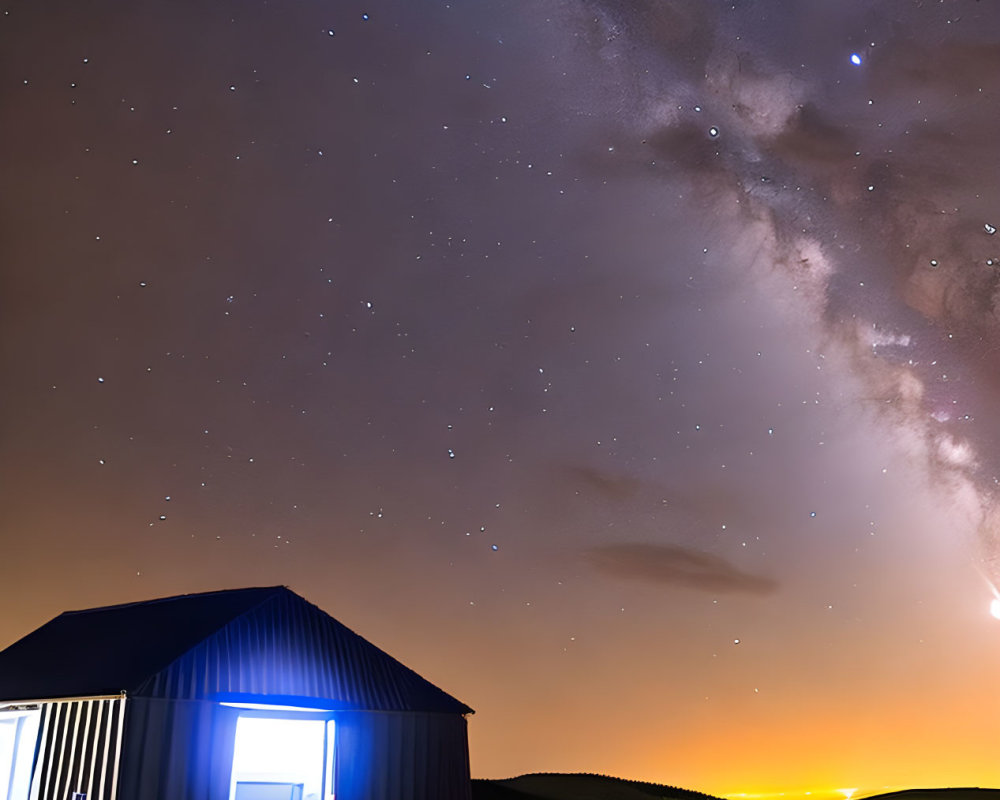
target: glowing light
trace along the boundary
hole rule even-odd
[[[989,612],[992,617],[1000,620],[1000,590],[986,574],[981,568],[975,567],[987,585],[993,597],[992,598],[989,607]]]
[[[312,712],[327,713],[328,709],[317,708],[304,706],[285,705],[244,702],[221,702],[220,705],[228,707],[259,711],[281,711]]]
[[[862,57],[857,53],[851,53],[850,60],[853,65],[858,66],[862,65]]]
[[[850,800],[857,791],[859,787],[855,787],[851,788],[842,788],[837,790],[844,795],[846,800]]]
[[[241,716],[237,721],[230,791],[231,800],[241,795],[240,784],[260,782],[303,786],[303,796],[319,797],[324,784],[324,763],[326,724],[324,720],[285,719]]]

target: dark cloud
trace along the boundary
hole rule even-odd
[[[623,501],[632,498],[641,488],[641,481],[632,477],[616,475],[593,467],[580,465],[563,466],[562,471],[570,482],[583,488],[586,492],[591,494],[595,493],[607,499],[618,501]]]
[[[777,136],[771,148],[771,154],[776,157],[816,167],[831,166],[843,168],[845,161],[849,161],[854,152],[854,142],[846,132],[824,116],[823,112],[813,104],[807,103],[802,106],[790,122],[787,128]]]
[[[588,465],[576,464],[559,464],[556,469],[563,483],[577,494],[590,500],[618,504],[629,503],[630,507],[644,509],[655,514],[661,526],[666,523],[673,538],[696,536],[702,541],[718,536],[719,530],[736,521],[748,532],[762,533],[771,526],[766,514],[761,514],[751,490],[745,487],[718,485],[707,487],[690,476],[677,478],[668,482],[652,481]]]
[[[720,157],[720,152],[723,148],[710,135],[708,125],[698,125],[691,121],[685,122],[662,128],[649,135],[644,143],[659,162],[665,161],[672,166],[694,172],[698,172],[703,179],[713,172],[722,173],[723,161]]]
[[[585,554],[586,560],[599,571],[608,575],[667,586],[675,585],[716,593],[740,593],[766,596],[776,590],[778,585],[774,579],[742,571],[722,557],[685,547],[642,543],[627,543],[600,546],[589,549]]]

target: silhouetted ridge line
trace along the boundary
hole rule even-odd
[[[481,780],[473,781],[473,800],[520,800],[530,798],[534,800],[574,800],[585,797],[589,800],[637,800],[637,796],[654,797],[663,800],[720,800],[716,797],[704,793],[672,786],[626,779],[595,773],[530,773],[513,778],[493,781]]]
[[[523,778],[531,775],[561,777],[595,779],[613,782],[631,787],[648,794],[659,797],[663,790],[667,790],[677,797],[704,800],[720,800],[714,796],[694,790],[690,790],[670,785],[633,780],[597,773],[530,773]]]
[[[949,787],[945,788],[915,789],[900,790],[865,796],[864,800],[1000,800],[1000,789],[973,787]]]

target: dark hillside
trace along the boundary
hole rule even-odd
[[[653,797],[662,800],[719,800],[711,795],[669,786],[591,774],[536,773],[503,780],[472,780],[472,800],[648,800]],[[923,789],[905,790],[865,796],[863,800],[1000,800],[1000,789],[963,788]]]
[[[473,800],[649,800],[654,797],[663,800],[718,800],[710,795],[675,787],[592,774],[537,773],[504,780],[474,780],[472,794]]]
[[[874,795],[866,796],[864,800],[1000,800],[1000,789],[987,789],[975,787],[965,787],[961,788],[919,789],[898,791]]]
[[[505,786],[498,781],[482,779],[472,779],[472,800],[534,800],[537,796],[528,794]]]

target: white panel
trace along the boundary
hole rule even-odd
[[[29,796],[34,757],[39,728],[40,711],[36,709],[0,712],[0,798],[7,800],[28,800]]]

